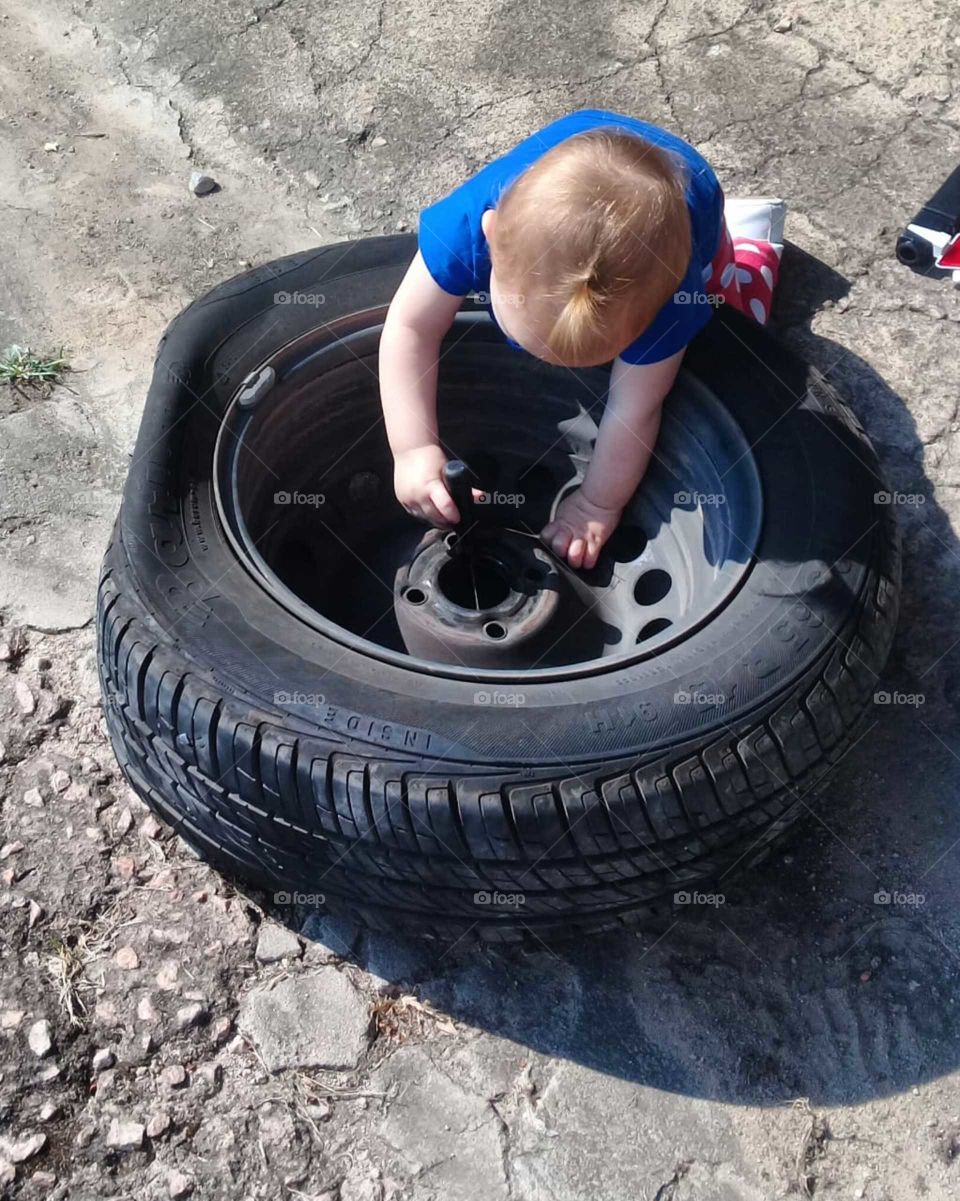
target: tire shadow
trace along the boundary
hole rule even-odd
[[[790,844],[756,868],[718,882],[711,894],[679,894],[655,927],[554,947],[544,946],[532,932],[525,950],[457,945],[444,949],[381,934],[360,936],[348,956],[389,984],[415,988],[419,996],[458,1020],[547,1056],[558,1057],[628,1081],[696,1097],[746,1104],[771,1104],[802,1096],[817,1104],[857,1103],[935,1078],[960,1067],[960,1026],[954,1017],[960,964],[960,817],[954,804],[960,760],[955,728],[960,702],[960,652],[951,646],[960,581],[960,545],[923,469],[923,445],[908,407],[865,360],[809,330],[811,314],[846,295],[848,280],[792,246],[784,270],[791,284],[775,314],[777,336],[834,382],[875,441],[891,491],[925,499],[897,505],[904,536],[904,580],[900,626],[887,672],[859,740],[830,772],[825,793],[804,803],[806,818]]]

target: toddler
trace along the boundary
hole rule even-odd
[[[439,444],[436,405],[439,346],[466,294],[488,292],[493,318],[509,341],[550,364],[584,367],[612,362],[609,391],[592,458],[580,487],[564,498],[540,536],[573,567],[591,569],[653,457],[663,403],[677,375],[686,346],[711,317],[715,303],[731,303],[764,324],[779,268],[785,207],[780,200],[726,200],[711,167],[688,143],[660,128],[616,113],[587,109],[561,118],[527,139],[421,214],[417,253],[390,305],[380,343],[380,390],[387,433],[395,464],[395,492],[408,512],[437,526],[455,525],[461,517],[441,478],[446,457]]]

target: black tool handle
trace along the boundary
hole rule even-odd
[[[466,463],[460,460],[450,460],[445,465],[442,472],[443,482],[455,503],[460,515],[461,523],[469,522],[473,514],[472,473]]]

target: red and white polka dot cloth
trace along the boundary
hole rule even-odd
[[[716,303],[730,304],[762,325],[768,320],[775,286],[778,278],[783,244],[756,237],[739,236],[735,226],[733,232],[725,221],[718,252],[711,265],[704,270],[705,288],[706,294],[717,297]]]

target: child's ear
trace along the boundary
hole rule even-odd
[[[494,226],[496,217],[495,210],[488,209],[483,212],[481,219],[481,227],[484,236],[489,243]]]

